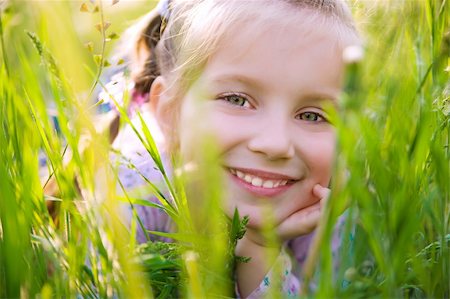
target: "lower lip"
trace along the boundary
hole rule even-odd
[[[230,173],[228,174],[231,176],[233,181],[235,182],[240,186],[251,193],[259,197],[273,197],[278,195],[284,192],[292,186],[293,185],[285,185],[272,188],[270,188],[258,187],[251,184]]]

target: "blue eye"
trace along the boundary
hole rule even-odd
[[[242,95],[238,94],[229,94],[227,95],[223,95],[218,98],[220,100],[222,100],[234,105],[242,107],[249,107],[251,106],[250,103],[246,97]]]
[[[315,112],[309,111],[305,112],[303,112],[296,116],[296,118],[302,120],[312,122],[319,122],[326,121],[326,119],[320,114]]]

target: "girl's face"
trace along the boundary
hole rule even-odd
[[[329,185],[335,149],[335,130],[329,122],[325,108],[336,104],[340,91],[343,65],[335,33],[321,29],[313,23],[297,24],[275,20],[256,31],[242,28],[225,38],[207,64],[203,72],[182,100],[180,111],[180,152],[189,160],[192,152],[196,150],[197,140],[194,135],[205,131],[215,137],[218,142],[226,189],[226,207],[230,213],[237,207],[241,215],[250,215],[250,227],[261,227],[265,210],[269,205],[276,223],[280,223],[293,213],[318,201],[312,192],[314,184]]]

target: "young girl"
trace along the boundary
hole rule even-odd
[[[321,213],[321,207],[328,194],[335,148],[335,133],[325,108],[338,105],[344,69],[343,50],[359,42],[348,7],[340,0],[173,0],[161,2],[143,21],[144,26],[135,43],[136,50],[132,65],[134,84],[133,96],[150,103],[150,108],[165,138],[166,155],[176,154],[181,156],[184,162],[195,160],[199,134],[213,136],[217,142],[225,186],[225,210],[230,216],[236,207],[240,214],[250,216],[247,232],[236,248],[236,255],[251,257],[250,263],[238,263],[236,271],[238,296],[253,298],[263,295],[271,281],[271,266],[264,262],[266,244],[262,235],[266,207],[270,207],[278,236],[284,242],[277,262],[284,266],[282,287],[286,295],[298,295],[301,279],[293,269],[302,267]],[[171,226],[169,217],[157,209],[145,209],[141,207],[139,213],[147,230],[169,230]],[[135,154],[133,158],[138,167],[151,180],[157,176],[148,157]],[[138,175],[129,170],[122,169],[120,176],[129,189],[143,182]],[[294,257],[292,262],[285,249],[290,249]]]

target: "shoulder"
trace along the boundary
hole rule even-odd
[[[308,254],[309,248],[311,244],[315,234],[315,232],[312,232],[312,233],[302,236],[296,238],[289,241],[287,245],[292,251],[292,253],[294,257],[299,264],[301,266],[302,266],[306,259]]]

